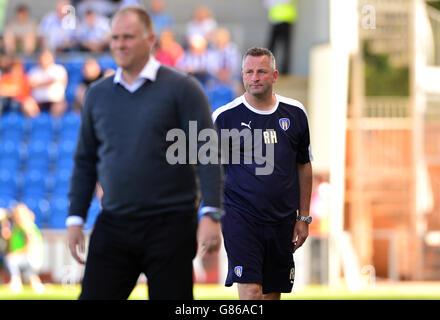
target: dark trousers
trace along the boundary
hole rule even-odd
[[[146,218],[125,218],[117,215],[106,213],[100,213],[91,236],[82,286],[80,300],[99,299],[127,299],[135,286],[140,274],[144,273],[147,277],[149,298],[159,300],[193,300],[193,272],[192,261],[196,253],[196,241],[197,217],[196,213],[186,214],[181,213],[156,215]]]
[[[289,23],[280,23],[272,25],[269,41],[268,49],[271,50],[277,60],[280,61],[280,66],[278,70],[282,74],[287,74],[289,71],[290,60],[291,50],[291,30],[293,29],[293,25]],[[278,59],[281,53],[282,59]],[[277,51],[281,48],[281,52]]]

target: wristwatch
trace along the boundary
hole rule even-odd
[[[296,218],[297,221],[302,221],[309,225],[309,223],[310,225],[312,221],[312,217],[310,216],[299,216],[299,214]]]

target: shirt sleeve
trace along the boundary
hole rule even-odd
[[[74,156],[74,166],[71,179],[70,188],[68,196],[70,201],[68,216],[78,216],[86,220],[87,214],[96,185],[97,179],[97,160],[98,162],[97,152],[98,142],[95,135],[93,122],[91,112],[93,102],[89,90],[86,94],[84,106],[81,115],[81,125],[77,145]]]
[[[179,107],[180,121],[181,127],[189,138],[190,134],[190,122],[197,125],[197,138],[202,130],[210,129],[219,140],[211,118],[211,109],[208,100],[199,83],[193,77],[189,76],[185,80],[184,84],[181,86]],[[213,160],[204,165],[197,158],[197,173],[199,178],[204,206],[207,207],[222,209],[223,177],[223,170],[220,164],[219,158],[218,141],[213,141],[209,140],[209,143],[213,143],[216,154],[209,158],[211,159],[218,158],[215,164]],[[207,141],[197,141],[197,156],[201,147],[205,148]]]
[[[297,163],[301,163],[304,164],[312,161],[313,157],[311,152],[311,148],[310,137],[308,121],[307,116],[305,112],[301,112],[302,117],[301,121],[303,122],[301,139],[298,147],[297,160],[296,158]]]

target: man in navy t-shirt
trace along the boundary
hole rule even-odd
[[[306,240],[310,222],[309,211],[312,182],[311,150],[307,115],[304,106],[299,102],[273,93],[273,85],[278,77],[273,54],[266,48],[250,48],[244,56],[242,66],[242,76],[246,93],[228,104],[217,109],[213,114],[213,119],[220,134],[222,146],[222,162],[225,166],[226,178],[224,192],[224,204],[226,212],[222,220],[223,235],[228,258],[228,271],[226,286],[238,283],[239,299],[280,299],[281,292],[291,292],[295,273],[293,254]]]

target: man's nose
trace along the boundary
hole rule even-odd
[[[259,81],[259,78],[258,73],[252,73],[251,78],[252,81]]]

